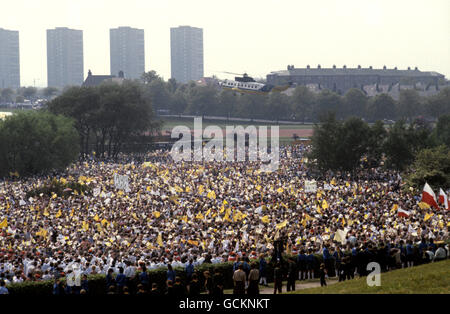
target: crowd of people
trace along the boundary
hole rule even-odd
[[[422,208],[419,193],[404,188],[400,173],[379,168],[364,167],[353,173],[312,174],[304,154],[309,147],[299,145],[280,147],[280,163],[277,171],[266,173],[260,171],[260,162],[174,162],[168,151],[149,152],[142,161],[125,155],[118,161],[104,161],[93,158],[76,163],[54,177],[36,177],[19,180],[4,180],[0,182],[0,221],[3,225],[0,231],[0,281],[6,284],[27,281],[55,280],[55,294],[76,287],[76,292],[86,292],[87,275],[103,274],[112,279],[106,290],[112,293],[127,293],[126,281],[138,270],[189,266],[189,285],[199,279],[193,269],[204,262],[214,264],[246,258],[249,262],[234,269],[235,293],[258,293],[258,283],[267,284],[264,266],[251,263],[259,260],[262,253],[280,265],[275,267],[276,291],[282,277],[287,278],[292,291],[292,281],[314,278],[313,254],[323,254],[323,273],[343,280],[365,272],[365,266],[369,260],[378,260],[384,269],[412,266],[422,262],[448,258],[448,211],[443,208]],[[52,178],[62,182],[78,182],[89,188],[84,194],[74,191],[68,196],[52,194],[27,197],[27,193],[48,183]],[[211,281],[194,286],[193,291],[205,291],[204,284],[209,285],[207,290],[219,293],[219,276],[211,275]],[[165,290],[179,291],[180,279],[172,275],[165,287],[155,287],[157,291]],[[127,176],[129,189],[117,189],[114,174]],[[305,180],[316,180],[316,191],[305,191]],[[140,292],[154,290],[144,277]],[[406,218],[397,214],[399,207],[410,212]],[[281,252],[297,257],[293,260],[283,260]]]

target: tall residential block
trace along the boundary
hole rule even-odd
[[[62,88],[62,87],[75,85],[79,86],[83,83],[84,79],[83,48],[83,32],[80,30],[76,30],[63,27],[58,27],[47,31],[47,68],[48,86]]]
[[[19,45],[19,31],[6,30],[0,27],[0,88],[10,88],[15,89],[20,87],[20,68]]]
[[[182,83],[185,83],[191,80],[198,80],[204,76],[203,47],[203,29],[187,26],[181,26],[176,28],[171,28],[171,77]]]
[[[120,27],[115,29],[110,29],[110,65],[111,75],[118,76],[119,71],[123,71],[124,78],[129,79],[139,79],[145,71],[145,54],[144,29],[137,29],[129,27]]]

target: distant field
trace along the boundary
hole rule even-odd
[[[386,272],[381,274],[381,286],[368,287],[365,277],[338,283],[325,287],[306,289],[291,293],[292,294],[384,294],[450,294],[450,259],[444,261],[408,268]]]
[[[308,125],[296,124],[278,124],[279,129],[279,139],[281,144],[290,143],[293,139],[293,133],[302,138],[307,138],[312,136],[313,132],[313,125],[309,124]],[[213,125],[220,127],[224,132],[227,126],[241,126],[245,128],[250,125],[253,125],[258,128],[260,126],[267,126],[268,131],[270,131],[270,126],[277,124],[270,124],[257,122],[237,121],[215,120],[202,120],[202,127],[203,129],[208,126]],[[170,134],[173,128],[180,125],[185,126],[192,130],[194,129],[194,119],[187,119],[183,118],[179,119],[174,119],[164,119],[162,127],[162,134]]]

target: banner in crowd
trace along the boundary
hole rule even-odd
[[[311,181],[306,180],[305,183],[305,192],[308,193],[316,193],[317,191],[317,182],[315,180],[311,180]]]
[[[127,175],[118,175],[116,172],[114,175],[114,183],[116,188],[120,190],[124,190],[126,192],[130,192],[129,185],[129,179]]]

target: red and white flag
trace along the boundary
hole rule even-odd
[[[402,209],[403,208],[398,208],[398,216],[401,217],[408,217],[410,216],[410,212]]]
[[[440,204],[443,204],[446,209],[449,209],[449,201],[447,196],[442,189],[441,187],[440,189],[439,198],[438,200]]]
[[[438,205],[437,203],[435,194],[429,185],[426,183],[423,190],[422,195],[422,199],[421,201],[426,203],[429,205],[438,209]]]

